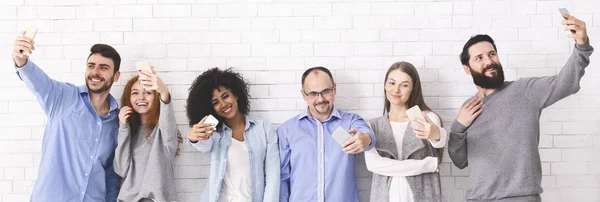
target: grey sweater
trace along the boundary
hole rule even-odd
[[[118,145],[115,152],[114,167],[115,172],[124,179],[117,200],[127,202],[152,201],[150,198],[160,202],[169,201],[177,201],[177,195],[175,185],[173,165],[175,158],[178,141],[177,136],[177,129],[172,104],[165,104],[160,100],[160,115],[158,124],[153,130],[150,137],[146,138],[146,131],[145,127],[140,127],[138,134],[131,134],[129,124],[120,124],[118,139]]]
[[[543,192],[540,184],[542,175],[540,157],[538,148],[540,131],[539,122],[542,110],[563,98],[575,93],[580,89],[579,83],[590,61],[589,57],[594,49],[587,43],[586,45],[576,45],[572,54],[558,75],[546,77],[524,78],[515,81],[505,82],[503,86],[484,98],[483,111],[473,122],[470,127],[466,127],[455,120],[452,126],[448,146],[450,156],[454,164],[461,169],[470,166],[469,187],[466,193],[466,199],[470,201],[541,201],[539,194]]]

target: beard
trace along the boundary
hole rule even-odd
[[[316,112],[321,114],[325,114],[326,113],[330,111],[328,110],[332,107],[329,106],[329,101],[321,101],[323,102],[316,103],[313,105]],[[321,109],[318,105],[322,105],[320,104],[324,104],[327,106],[323,107],[325,109]]]
[[[89,91],[90,92],[94,94],[99,94],[103,93],[107,91],[112,87],[113,81],[112,76],[110,79],[106,80],[100,77],[94,76],[88,76],[86,80],[86,85]],[[91,89],[89,83],[92,78],[99,79],[102,81],[106,81],[105,82],[99,89]]]
[[[502,86],[504,82],[504,75],[502,66],[500,64],[492,63],[492,64],[484,68],[483,68],[481,73],[477,72],[471,68],[469,68],[473,79],[474,84],[482,88],[487,89],[494,89],[498,88]],[[485,73],[491,70],[497,70],[495,71],[497,72],[493,73],[491,77],[486,76]]]

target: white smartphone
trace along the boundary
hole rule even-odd
[[[417,104],[406,111],[406,113],[408,117],[411,121],[411,123],[413,119],[417,119],[426,120],[419,106]]]
[[[560,8],[558,9],[561,14],[565,14],[570,15],[569,11],[565,8]],[[574,34],[575,33],[577,32],[574,30],[570,30],[570,32]],[[564,19],[566,19],[565,17],[561,15]]]
[[[567,9],[565,8],[560,8],[558,9],[561,14],[566,14],[570,15]]]
[[[204,123],[205,124],[214,124],[215,126],[218,125],[219,122],[218,119],[216,119],[212,114],[208,116]]]
[[[35,37],[38,29],[36,27],[30,26],[25,32],[24,36],[31,39],[32,41]],[[29,52],[25,52],[24,54],[27,56],[29,56]],[[21,53],[23,53],[23,49],[22,51],[21,49]]]
[[[218,119],[216,119],[211,113],[211,116],[210,114],[204,122],[204,124],[214,124],[214,128],[215,127],[217,126],[219,122]],[[212,132],[214,131],[209,131]]]
[[[140,71],[145,72],[149,74],[152,74],[151,66],[150,65],[149,60],[141,60],[136,62],[136,69],[138,70],[142,70]],[[141,73],[140,76],[142,76]]]
[[[332,135],[332,138],[341,145],[345,145],[343,144],[348,140],[352,138],[352,137],[345,129],[340,126],[340,127],[337,128]]]

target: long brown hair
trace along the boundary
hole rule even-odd
[[[421,84],[419,75],[416,69],[412,64],[407,62],[401,61],[402,62],[397,62],[391,65],[386,74],[384,81],[384,96],[386,92],[385,89],[385,85],[389,77],[389,75],[392,71],[399,70],[407,74],[411,77],[413,84],[413,88],[411,93],[408,99],[406,104],[408,109],[409,108],[417,104],[421,110],[426,111],[432,111],[426,104],[423,97]],[[388,113],[390,109],[390,103],[386,96],[384,98],[384,115]]]
[[[423,111],[430,111],[434,113],[426,104],[424,100],[421,86],[420,77],[416,68],[409,62],[401,61],[402,62],[397,62],[391,65],[386,74],[384,82],[384,109],[383,114],[386,115],[390,110],[390,103],[386,96],[387,93],[385,89],[385,85],[389,76],[392,71],[399,70],[409,75],[413,82],[413,88],[409,97],[406,104],[408,109],[416,105]],[[438,162],[442,161],[443,148],[434,148],[436,153],[436,157],[438,157]],[[430,143],[426,140],[422,140],[424,144],[427,145]],[[440,127],[442,127],[442,124],[440,120]],[[429,151],[429,149],[426,150]]]
[[[146,138],[150,137],[151,133],[157,125],[159,120],[160,112],[160,95],[157,91],[153,90],[153,94],[155,95],[152,106],[148,112],[149,114],[146,127],[147,131],[146,134]],[[133,85],[138,81],[139,77],[140,76],[136,75],[129,80],[125,86],[121,99],[121,107],[127,106],[133,109],[131,101],[131,93]],[[131,134],[137,133],[142,125],[141,122],[140,114],[133,110],[131,116],[129,117],[128,124],[131,130]],[[176,151],[176,156],[178,156],[180,152],[180,148],[179,146],[183,141],[180,130],[177,130],[178,145]]]
[[[146,139],[151,135],[152,131],[158,123],[160,112],[160,97],[158,93],[154,90],[151,92],[155,95],[152,103],[153,103],[148,113],[148,117],[146,127],[147,130],[146,135]],[[131,78],[127,83],[123,91],[121,99],[121,106],[127,106],[133,109],[131,101],[131,94],[133,85],[138,82],[139,76],[137,75]],[[137,133],[142,125],[141,122],[140,114],[133,110],[131,115],[129,118],[128,123],[132,134]]]

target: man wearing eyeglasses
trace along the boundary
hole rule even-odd
[[[314,67],[305,71],[302,77],[302,86],[301,93],[308,106],[307,110],[282,124],[277,130],[281,162],[280,202],[295,201],[316,201],[321,202],[330,201],[359,202],[355,174],[355,155],[372,148],[376,141],[375,137],[365,121],[359,116],[353,113],[346,113],[335,108],[333,104],[336,91],[336,87],[331,72],[325,67]],[[332,137],[335,130],[340,126],[354,136],[342,145],[338,144]]]

